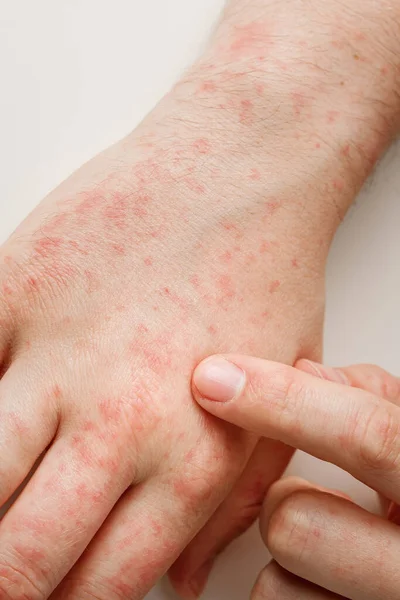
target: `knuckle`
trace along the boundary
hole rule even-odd
[[[371,409],[368,414],[355,419],[355,425],[350,434],[350,448],[355,450],[356,456],[362,468],[383,473],[391,473],[398,468],[400,449],[400,423],[393,413],[386,407],[381,404]]]
[[[83,600],[131,600],[133,593],[134,586],[130,584],[126,584],[122,582],[120,577],[116,578],[112,577],[103,579],[96,579],[96,580],[77,578],[70,575],[63,582],[60,598],[64,599]]]
[[[43,600],[47,595],[45,589],[46,585],[43,582],[43,573],[42,576],[35,572],[30,559],[21,567],[15,564],[7,557],[2,556],[0,559],[0,598],[7,598],[7,600]]]
[[[400,379],[397,378],[382,369],[380,379],[380,396],[390,401],[395,401],[400,399]]]
[[[308,562],[315,553],[321,542],[321,538],[324,530],[323,516],[316,510],[315,503],[310,501],[310,494],[303,491],[292,494],[281,503],[270,519],[265,539],[268,549],[279,564],[290,569],[290,565]]]
[[[274,421],[272,424],[281,429],[283,427],[290,434],[296,433],[302,424],[300,418],[306,397],[306,391],[302,382],[302,379],[294,369],[286,366],[281,367],[276,367],[267,385],[264,377],[255,377],[251,384],[250,395],[256,398],[262,398],[267,396],[268,403],[272,410],[270,412]]]

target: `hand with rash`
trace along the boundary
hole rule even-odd
[[[266,489],[281,474],[292,452],[283,444],[258,438],[205,414],[191,399],[190,375],[195,364],[210,353],[235,350],[291,364],[299,357],[320,358],[324,299],[324,269],[331,239],[349,204],[397,126],[397,70],[390,68],[397,37],[375,17],[374,3],[364,12],[366,28],[386,32],[387,44],[376,50],[366,46],[359,32],[347,38],[355,26],[351,10],[346,21],[329,2],[319,21],[301,0],[282,2],[232,0],[206,53],[134,132],[87,164],[47,197],[2,247],[0,257],[0,439],[2,460],[0,502],[5,502],[19,486],[40,456],[43,460],[27,486],[2,521],[0,536],[0,596],[12,600],[72,599],[139,600],[205,525],[172,569],[172,581],[183,596],[195,597],[202,589],[211,557],[256,518]]]

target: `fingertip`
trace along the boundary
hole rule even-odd
[[[224,357],[219,355],[214,355],[204,360],[198,365],[194,371],[192,381],[193,392],[196,400],[203,405],[208,402],[223,403],[231,401],[241,394],[246,382],[246,376],[244,371],[238,366]]]

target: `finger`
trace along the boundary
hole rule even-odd
[[[79,562],[52,596],[52,600],[80,600],[84,598],[95,598],[99,600],[140,600],[168,569],[215,509],[227,483],[220,480],[220,467],[215,459],[207,470],[194,468],[186,462],[185,473],[173,468],[128,491],[119,502]],[[186,598],[195,598],[192,593]],[[230,484],[228,475],[227,479],[228,489]]]
[[[336,496],[318,491],[304,490],[291,494],[282,501],[269,519],[267,529],[262,531],[264,540],[275,560],[285,569],[300,577],[340,595],[353,600],[382,600],[382,598],[399,598],[399,588],[400,582],[398,570],[400,555],[400,539],[398,527],[370,513],[350,502]]]
[[[273,560],[261,573],[252,592],[251,600],[338,600],[343,597],[323,589],[300,578],[287,571],[281,567]]]
[[[315,376],[337,383],[341,383],[362,389],[387,400],[397,405],[400,405],[400,378],[394,376],[385,370],[375,365],[364,364],[347,367],[335,368],[327,367],[306,359],[300,359],[295,365],[296,368]]]
[[[229,359],[219,356],[210,358],[200,364],[195,371],[193,379],[193,394],[201,405],[214,415],[259,435],[276,439],[343,468],[365,483],[389,498],[398,502],[400,498],[399,474],[400,452],[400,409],[389,402],[362,390],[319,379],[296,369],[272,362],[233,354]]]
[[[2,520],[0,534],[0,598],[28,598],[32,600],[42,600],[48,596],[77,560],[103,522],[115,503],[130,483],[132,474],[119,465],[124,465],[123,452],[127,454],[127,444],[120,448],[110,450],[110,444],[94,431],[86,430],[69,435],[62,432],[47,453],[38,469],[21,495]]]
[[[0,454],[1,458],[0,477],[0,508],[8,500],[25,479],[33,467],[38,458],[50,443],[54,436],[58,426],[59,414],[58,397],[51,393],[44,395],[37,385],[32,382],[27,363],[22,360],[17,360],[3,376],[0,383]]]
[[[319,491],[325,493],[334,495],[345,499],[351,502],[351,498],[346,494],[340,491],[328,489],[310,482],[300,477],[291,476],[289,477],[285,477],[275,482],[270,488],[264,500],[260,517],[260,528],[262,533],[267,531],[270,517],[284,500],[296,492],[305,491]]]
[[[169,575],[174,588],[184,597],[194,593],[200,595],[205,587],[216,558],[232,541],[246,531],[258,517],[266,491],[272,483],[282,475],[293,453],[293,449],[279,442],[262,438],[258,444],[244,472],[228,497],[217,510],[205,526],[187,547],[171,569]]]

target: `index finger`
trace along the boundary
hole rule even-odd
[[[299,370],[282,364],[242,355],[213,356],[200,363],[193,374],[193,393],[197,401],[212,414],[259,435],[276,439],[326,461],[334,463],[392,500],[400,502],[400,408],[390,402],[364,390],[321,379]]]

